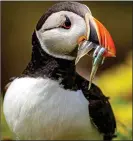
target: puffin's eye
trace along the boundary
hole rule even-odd
[[[69,29],[71,27],[71,23],[70,19],[66,16],[66,20],[65,21],[61,27],[65,29]]]

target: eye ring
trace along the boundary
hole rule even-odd
[[[71,23],[70,19],[66,16],[65,15],[66,19],[62,26],[61,27],[65,29],[70,29],[71,25]]]

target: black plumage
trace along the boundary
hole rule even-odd
[[[111,140],[115,137],[117,136],[115,134],[116,130],[116,120],[111,106],[109,101],[109,97],[106,97],[98,87],[94,84],[93,83],[89,91],[88,88],[88,84],[89,82],[85,80],[79,76],[78,76],[79,86],[82,90],[84,95],[89,102],[88,109],[89,107],[89,114],[91,118],[92,124],[97,128],[99,132],[103,134],[103,140]]]

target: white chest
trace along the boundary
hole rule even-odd
[[[4,101],[4,113],[8,124],[14,133],[21,139],[32,139],[53,140],[51,139],[57,140],[62,139],[60,140],[67,139],[99,139],[101,138],[99,134],[96,130],[90,123],[88,107],[88,102],[83,95],[82,91],[78,91],[74,92],[74,91],[65,90],[55,81],[49,79],[37,78],[30,78],[21,78],[14,80],[7,91]]]

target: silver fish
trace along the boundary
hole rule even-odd
[[[92,81],[93,80],[96,73],[98,69],[99,65],[103,64],[105,57],[104,59],[103,55],[106,50],[106,48],[98,46],[95,50],[93,54],[93,63],[91,72],[90,76],[90,80],[88,88],[88,91],[91,87]]]

